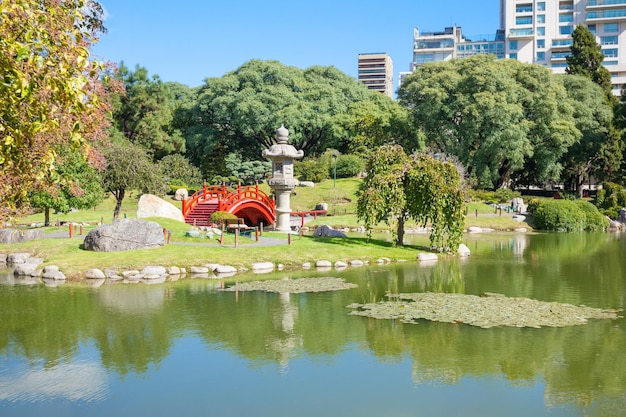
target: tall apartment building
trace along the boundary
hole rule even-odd
[[[495,36],[480,35],[471,39],[462,34],[462,28],[456,26],[445,28],[444,32],[428,32],[420,33],[416,27],[414,31],[413,61],[411,65],[412,72],[418,67],[428,62],[441,61],[445,61],[454,58],[463,58],[478,54],[494,54],[499,59],[505,58],[505,41],[504,32],[500,30],[496,32]]]
[[[564,73],[567,66],[566,58],[570,53],[572,42],[572,34],[576,26],[580,24],[585,25],[596,37],[596,41],[601,45],[605,58],[603,65],[610,71],[615,88],[614,93],[619,94],[621,87],[626,81],[626,0],[501,0],[501,26],[505,28],[507,37],[506,56],[527,63],[535,63],[549,67],[556,73]]]
[[[366,85],[369,89],[381,92],[392,98],[394,93],[393,88],[393,65],[392,60],[388,54],[384,53],[366,53],[358,55],[358,81]]]

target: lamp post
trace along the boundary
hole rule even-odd
[[[339,152],[336,150],[334,150],[332,154],[332,156],[334,160],[334,176],[333,174],[334,183],[333,188],[336,188],[336,179],[337,163],[337,159],[339,155]]]

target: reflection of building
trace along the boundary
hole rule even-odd
[[[359,54],[358,59],[358,81],[366,85],[369,89],[381,92],[389,97],[393,97],[393,64],[389,55],[385,53],[370,53],[366,54]]]

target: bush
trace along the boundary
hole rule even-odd
[[[225,220],[230,219],[237,219],[237,216],[231,213],[222,211],[217,211],[211,214],[211,221],[214,223],[221,223]]]
[[[329,178],[327,165],[323,163],[318,159],[313,158],[302,161],[297,161],[294,166],[295,174],[299,180],[304,181],[312,181],[318,183],[328,178]]]
[[[541,200],[536,198],[532,198],[528,203],[527,206],[527,212],[533,215],[541,203]]]
[[[586,216],[586,221],[585,230],[590,231],[602,231],[606,229],[609,225],[609,220],[591,203],[587,201],[583,200],[576,200],[575,202],[578,207]]]
[[[604,182],[602,185],[602,189],[598,190],[594,203],[601,213],[606,215],[614,219],[618,217],[620,208],[626,207],[626,192],[622,186],[618,184],[609,182]]]
[[[588,230],[601,230],[607,227],[608,223],[595,208],[585,201],[557,200],[545,200],[539,204],[534,213],[534,220],[535,224],[538,229],[555,231],[565,231],[572,232]]]
[[[355,155],[342,155],[337,158],[336,163],[336,172],[337,178],[347,178],[354,177],[363,172],[364,168],[364,163],[362,159]],[[330,169],[334,170],[334,166]]]
[[[517,197],[522,197],[520,192],[504,188],[502,188],[495,191],[479,190],[472,190],[468,193],[473,201],[489,201],[499,203],[505,203]]]

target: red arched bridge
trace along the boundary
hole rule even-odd
[[[223,211],[231,213],[239,218],[243,218],[248,226],[255,226],[262,222],[266,225],[274,223],[276,219],[274,200],[256,186],[239,186],[234,190],[227,189],[225,185],[219,186],[204,186],[187,199],[182,201],[182,213],[185,219],[186,223],[198,226],[204,226],[212,224],[210,217],[215,211]]]

